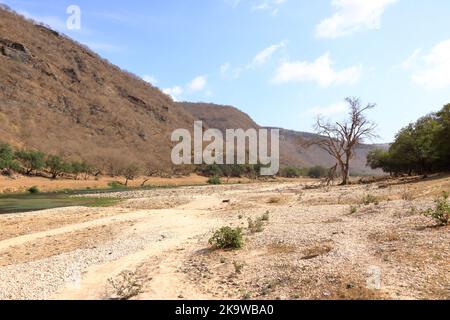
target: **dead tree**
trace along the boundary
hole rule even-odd
[[[329,121],[325,121],[319,116],[316,122],[315,131],[319,136],[308,142],[309,145],[315,145],[325,151],[337,161],[342,177],[342,185],[349,184],[350,167],[351,161],[354,157],[354,153],[355,147],[364,142],[365,139],[371,139],[376,137],[375,131],[377,126],[366,118],[365,112],[374,108],[376,104],[369,104],[363,107],[359,98],[347,98],[346,101],[350,107],[348,119],[342,122],[333,123]]]
[[[324,181],[324,185],[325,183],[327,187],[328,186],[333,185],[335,180],[337,176],[337,171],[338,165],[336,162],[335,166],[331,167],[328,172],[327,176]]]

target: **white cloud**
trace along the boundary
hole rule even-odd
[[[438,43],[427,55],[420,55],[420,52],[416,54],[416,60],[418,61],[412,75],[412,81],[417,84],[427,89],[441,89],[450,87],[450,39]]]
[[[269,61],[276,51],[277,51],[285,47],[286,47],[286,43],[284,41],[278,44],[275,44],[267,48],[266,48],[257,54],[250,65],[251,68],[259,67],[263,65]]]
[[[279,6],[280,6],[286,2],[286,0],[264,0],[258,4],[253,6],[251,10],[254,11],[271,11],[272,15],[277,15],[277,14],[279,11]]]
[[[343,112],[347,111],[348,108],[345,102],[339,102],[323,107],[315,107],[307,111],[309,112],[306,113],[311,114],[317,116],[330,116],[343,113]]]
[[[336,10],[335,14],[321,22],[316,28],[316,36],[320,38],[336,38],[349,35],[355,32],[365,29],[371,30],[380,28],[382,15],[387,7],[397,2],[399,0],[332,0],[332,5]]]
[[[207,83],[207,77],[203,75],[202,75],[195,77],[192,81],[185,86],[183,87],[179,86],[175,86],[170,88],[163,89],[164,93],[171,96],[173,100],[178,101],[180,96],[184,93],[192,93],[196,92],[203,91],[206,89]],[[207,96],[210,91],[205,91],[205,93]]]
[[[178,97],[184,92],[183,88],[182,88],[179,86],[173,86],[175,87],[163,89],[163,92],[168,95],[171,96],[174,101],[178,101]]]
[[[205,89],[207,83],[207,79],[206,76],[202,75],[195,77],[189,84],[188,83],[187,89],[192,92],[196,92],[201,91]]]
[[[21,16],[22,15],[28,19],[34,20],[35,22],[42,23],[48,26],[57,31],[64,32],[68,31],[67,28],[66,21],[56,16],[42,16],[34,15],[26,11],[19,10],[18,12]]]
[[[400,66],[404,69],[407,70],[413,68],[417,63],[419,58],[422,51],[421,49],[416,49],[409,57],[402,62]]]
[[[312,62],[303,61],[293,62],[283,62],[277,69],[273,81],[274,83],[279,84],[293,82],[315,82],[322,87],[328,87],[332,85],[347,84],[352,84],[358,81],[362,72],[361,66],[354,66],[338,71],[332,69],[333,63],[328,52]]]
[[[145,75],[141,78],[145,81],[153,85],[155,85],[159,82],[158,81],[154,76],[150,75]]]

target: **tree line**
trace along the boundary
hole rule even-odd
[[[39,175],[46,172],[51,178],[55,179],[66,174],[72,175],[75,179],[79,179],[80,176],[84,176],[85,180],[90,175],[95,174],[95,168],[91,165],[84,161],[68,161],[57,155],[48,155],[40,151],[28,150],[19,150],[15,151],[8,143],[0,143],[0,172],[7,175],[11,175],[15,172],[21,173],[27,175]]]
[[[371,168],[376,169],[380,168],[384,171],[393,175],[412,174],[422,175],[446,171],[450,171],[450,104],[446,104],[440,111],[433,113],[421,118],[415,122],[400,130],[395,139],[388,150],[374,150],[368,154],[367,163]]]

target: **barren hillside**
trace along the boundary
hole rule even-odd
[[[160,166],[166,169],[170,164],[170,133],[176,128],[192,126],[193,119],[158,89],[130,74],[123,71],[107,62],[91,51],[64,36],[44,27],[34,24],[11,12],[0,9],[0,139],[19,147],[35,148],[50,153],[56,153],[68,157],[83,158],[101,166],[111,162],[116,163],[133,161],[156,167]]]

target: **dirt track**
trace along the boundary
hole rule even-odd
[[[122,193],[122,197],[130,199],[113,208],[63,208],[28,214],[0,215],[0,299],[108,299],[117,297],[117,290],[112,287],[109,278],[118,284],[120,272],[127,271],[132,275],[129,285],[137,284],[143,288],[133,299],[194,299],[205,298],[304,299],[357,298],[391,299],[450,298],[450,232],[448,227],[437,228],[429,218],[418,213],[433,205],[433,198],[443,190],[450,190],[450,178],[404,184],[396,183],[310,189],[311,182],[271,183],[228,186],[191,187]],[[210,251],[207,242],[213,231],[225,225],[239,226],[245,229],[245,244],[243,249],[235,251]],[[247,228],[247,219],[260,216],[269,210],[270,217],[262,232],[251,234]],[[377,197],[377,204],[361,205],[361,199],[369,194]],[[381,282],[379,289],[366,286],[379,276]],[[234,265],[243,265],[239,273]]]

